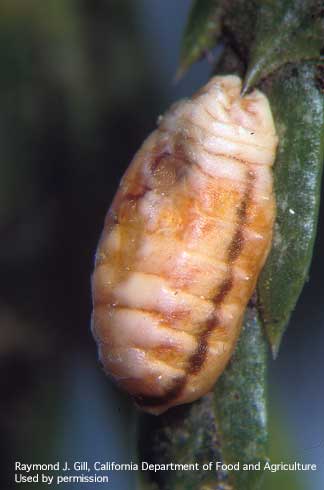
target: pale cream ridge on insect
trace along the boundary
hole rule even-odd
[[[193,97],[175,104],[159,121],[158,127],[146,140],[136,155],[124,176],[107,216],[97,252],[93,283],[93,307],[92,330],[98,343],[100,359],[106,371],[118,384],[135,398],[137,404],[150,413],[159,414],[173,406],[193,401],[210,391],[230,358],[240,332],[245,307],[252,294],[270,248],[275,215],[272,170],[277,144],[277,137],[269,104],[265,95],[256,90],[244,97],[240,97],[241,81],[237,76],[215,76]]]

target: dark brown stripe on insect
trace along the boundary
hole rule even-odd
[[[250,202],[254,179],[254,176],[252,172],[248,171],[246,175],[247,184],[241,204],[237,211],[238,219],[238,224],[232,241],[229,246],[228,253],[229,270],[227,276],[221,285],[218,293],[214,299],[214,303],[216,307],[220,308],[231,290],[233,286],[233,274],[231,265],[236,260],[244,245],[243,230],[246,220],[248,207]],[[207,321],[207,327],[199,337],[198,342],[198,346],[195,353],[189,358],[187,373],[190,374],[197,374],[204,364],[206,358],[208,347],[208,339],[212,332],[220,323],[216,312],[215,317],[216,321]],[[240,250],[234,253],[234,251]]]
[[[133,396],[134,399],[137,404],[142,407],[147,407],[151,406],[154,407],[169,403],[171,401],[178,396],[186,384],[187,378],[186,374],[185,376],[180,377],[175,380],[172,385],[166,393],[160,396],[149,396],[140,394]]]
[[[186,371],[187,375],[189,374],[194,375],[198,373],[202,367],[206,358],[208,346],[208,339],[211,333],[216,327],[220,325],[220,320],[216,313],[214,313],[211,319],[208,320],[202,334],[200,334],[198,342],[198,346],[194,354],[189,358],[188,363],[188,367]]]
[[[220,286],[219,291],[214,298],[213,301],[215,305],[221,305],[224,300],[231,290],[233,286],[233,278],[232,271],[230,270],[227,276]]]

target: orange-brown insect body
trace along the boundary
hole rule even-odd
[[[129,392],[144,410],[158,414],[172,406],[193,401],[209,391],[229,360],[239,334],[245,308],[270,248],[275,212],[271,167],[274,161],[277,139],[269,105],[265,96],[257,91],[244,97],[240,97],[241,81],[236,76],[215,77],[192,98],[175,104],[160,121],[158,129],[149,136],[133,160],[123,179],[107,216],[97,253],[93,284],[93,331],[99,346],[100,358],[106,370],[120,386]]]

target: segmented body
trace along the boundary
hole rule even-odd
[[[134,158],[122,181],[108,214],[98,248],[93,283],[93,300],[94,306],[92,327],[99,346],[100,358],[106,370],[120,386],[129,392],[144,410],[158,414],[172,406],[193,401],[209,391],[229,360],[239,334],[245,307],[254,290],[257,278],[270,248],[275,212],[271,167],[274,161],[277,139],[269,105],[265,96],[257,91],[240,98],[241,80],[234,76],[214,78],[190,99],[177,103],[160,119],[158,129],[150,135]]]

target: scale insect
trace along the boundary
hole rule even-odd
[[[241,98],[241,80],[236,76],[214,76],[194,97],[176,103],[159,120],[158,127],[145,141],[127,170],[107,215],[97,252],[92,284],[93,290],[92,330],[98,344],[100,359],[106,371],[124,390],[128,391],[143,410],[158,415],[173,406],[193,401],[210,391],[230,358],[239,335],[245,308],[252,294],[270,248],[275,214],[272,171],[278,141],[269,104],[265,95],[256,90]]]

